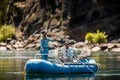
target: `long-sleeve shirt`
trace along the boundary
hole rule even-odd
[[[53,41],[53,39],[48,37],[46,38],[48,39],[42,38],[40,40],[40,53],[48,53],[49,47],[48,41],[49,43],[49,41]]]
[[[66,48],[62,47],[61,50],[63,54],[63,57],[68,57],[66,58],[71,57],[72,59],[73,55],[73,51],[72,48],[64,49]]]
[[[42,38],[40,42],[42,48],[44,48],[48,47],[48,41],[49,40]]]

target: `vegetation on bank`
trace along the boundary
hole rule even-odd
[[[4,24],[6,25],[0,26],[0,42],[8,40],[6,39],[8,38],[15,38],[16,37],[15,28],[13,26],[9,25],[8,25]]]
[[[85,36],[85,40],[89,43],[102,43],[107,42],[107,34],[106,36],[105,32],[100,32],[98,29],[96,33],[94,33],[88,32]]]

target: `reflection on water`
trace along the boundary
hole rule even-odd
[[[92,53],[92,58],[94,58],[99,64],[99,71],[98,71],[96,76],[76,74],[70,74],[62,75],[64,74],[58,75],[29,75],[25,76],[24,70],[24,66],[27,60],[33,58],[34,58],[35,53],[36,53],[40,51],[18,51],[20,52],[16,51],[5,51],[7,52],[1,51],[0,54],[0,80],[114,80],[112,79],[117,80],[119,80],[120,76],[120,63],[119,65],[120,59],[120,53],[108,53],[104,52]]]
[[[102,75],[98,75],[95,80],[120,80],[120,75],[116,74],[100,74]]]
[[[26,80],[95,80],[95,76],[93,75],[87,75],[73,74],[60,74],[58,75],[30,75],[26,76]]]

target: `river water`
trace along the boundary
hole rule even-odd
[[[99,62],[99,69],[97,73],[97,75],[89,75],[73,74],[68,74],[52,75],[46,75],[48,74],[42,75],[30,75],[26,76],[24,70],[24,68],[26,61],[32,58],[34,58],[35,53],[37,53],[40,51],[0,51],[0,80],[120,80],[120,53],[110,52],[112,53],[106,52],[96,52],[98,53],[92,52],[91,58],[95,59],[98,64]]]

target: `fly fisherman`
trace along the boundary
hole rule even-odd
[[[73,61],[73,55],[74,57],[73,53],[73,49],[69,46],[69,43],[65,43],[64,47],[61,48],[61,52],[63,53],[63,57],[62,61],[64,62],[69,61]]]
[[[41,58],[45,60],[48,60],[49,46],[48,42],[51,41],[55,40],[57,37],[58,36],[54,36],[54,39],[52,38],[47,37],[47,31],[42,31],[41,33],[40,46],[40,50]]]
[[[44,31],[41,32],[40,47],[40,53],[42,54],[41,57],[42,59],[47,60],[48,60],[48,53],[49,49],[47,36],[46,34],[48,34]]]

